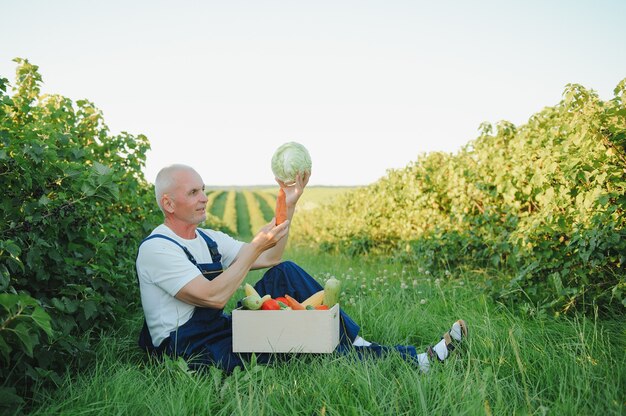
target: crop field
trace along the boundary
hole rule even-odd
[[[208,198],[207,209],[209,216],[206,226],[210,228],[216,225],[226,226],[226,230],[244,240],[251,238],[261,227],[269,222],[273,217],[278,186],[275,187],[260,187],[220,189],[208,190],[207,194]],[[326,204],[330,204],[339,196],[357,188],[349,187],[338,187],[312,186],[306,188],[298,204],[297,211],[309,211]],[[217,220],[217,225],[211,222]]]

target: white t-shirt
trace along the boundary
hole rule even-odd
[[[176,329],[188,321],[195,310],[194,306],[181,301],[175,298],[179,290],[202,272],[188,259],[184,251],[171,241],[161,238],[153,238],[140,245],[136,265],[139,281],[142,304],[146,320],[152,339],[153,345],[157,346]],[[196,238],[187,240],[178,236],[164,224],[154,228],[152,234],[161,234],[173,239],[188,249],[198,263],[213,263],[205,240],[196,232]],[[221,232],[207,229],[200,229],[217,243],[219,252],[222,256],[221,262],[225,270],[232,263],[241,248],[245,243],[234,239],[226,234]]]

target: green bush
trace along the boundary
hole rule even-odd
[[[342,250],[352,254],[371,253],[391,254],[403,261],[419,261],[433,267],[492,267],[508,271],[512,279],[490,284],[493,295],[499,300],[519,304],[531,310],[551,310],[555,312],[585,311],[596,306],[606,312],[623,312],[626,304],[626,216],[626,79],[618,83],[613,100],[602,102],[595,93],[577,85],[567,85],[560,104],[545,109],[531,117],[527,124],[518,127],[508,122],[500,122],[495,128],[487,123],[481,125],[481,135],[456,154],[434,153],[423,155],[404,169],[394,170],[374,184],[346,195],[329,208],[304,213],[295,219],[295,238],[329,250]]]
[[[28,395],[34,383],[54,382],[69,363],[79,367],[88,361],[94,336],[111,327],[117,319],[137,310],[139,298],[134,269],[137,244],[160,220],[161,214],[156,208],[152,189],[141,174],[149,144],[146,136],[123,133],[112,136],[104,122],[102,114],[89,100],[74,101],[59,95],[42,95],[40,91],[41,77],[36,66],[17,58],[16,80],[12,96],[6,90],[11,86],[6,78],[0,78],[0,175],[3,191],[0,206],[0,356],[1,395],[3,404],[15,402]]]

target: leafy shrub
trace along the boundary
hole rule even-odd
[[[138,309],[138,292],[134,274],[134,266],[137,244],[160,219],[151,188],[141,174],[149,144],[146,136],[125,134],[111,135],[99,110],[87,100],[72,101],[59,95],[41,95],[40,90],[41,77],[37,67],[26,60],[15,59],[18,64],[13,95],[7,94],[8,80],[0,77],[0,175],[3,192],[0,205],[0,356],[1,395],[4,404],[20,402],[35,382],[55,381],[68,363],[80,366],[88,361],[93,336],[111,327],[116,320]]]
[[[616,86],[614,99],[603,103],[595,93],[577,85],[568,85],[559,104],[533,115],[525,125],[519,126],[503,121],[494,126],[484,122],[479,137],[456,154],[435,152],[423,155],[403,169],[392,170],[375,184],[346,195],[330,207],[301,214],[295,220],[294,237],[327,250],[341,250],[355,254],[363,253],[393,255],[400,260],[425,262],[432,267],[492,267],[510,271],[512,279],[491,286],[495,297],[501,300],[557,312],[586,310],[597,305],[601,310],[625,312],[626,219],[624,215],[626,201],[626,79]]]

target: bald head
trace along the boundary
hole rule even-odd
[[[155,194],[157,203],[160,209],[164,212],[164,209],[162,205],[162,199],[164,194],[171,193],[178,185],[177,179],[180,172],[195,172],[195,170],[189,166],[181,164],[174,164],[163,168],[159,172],[155,180]]]

